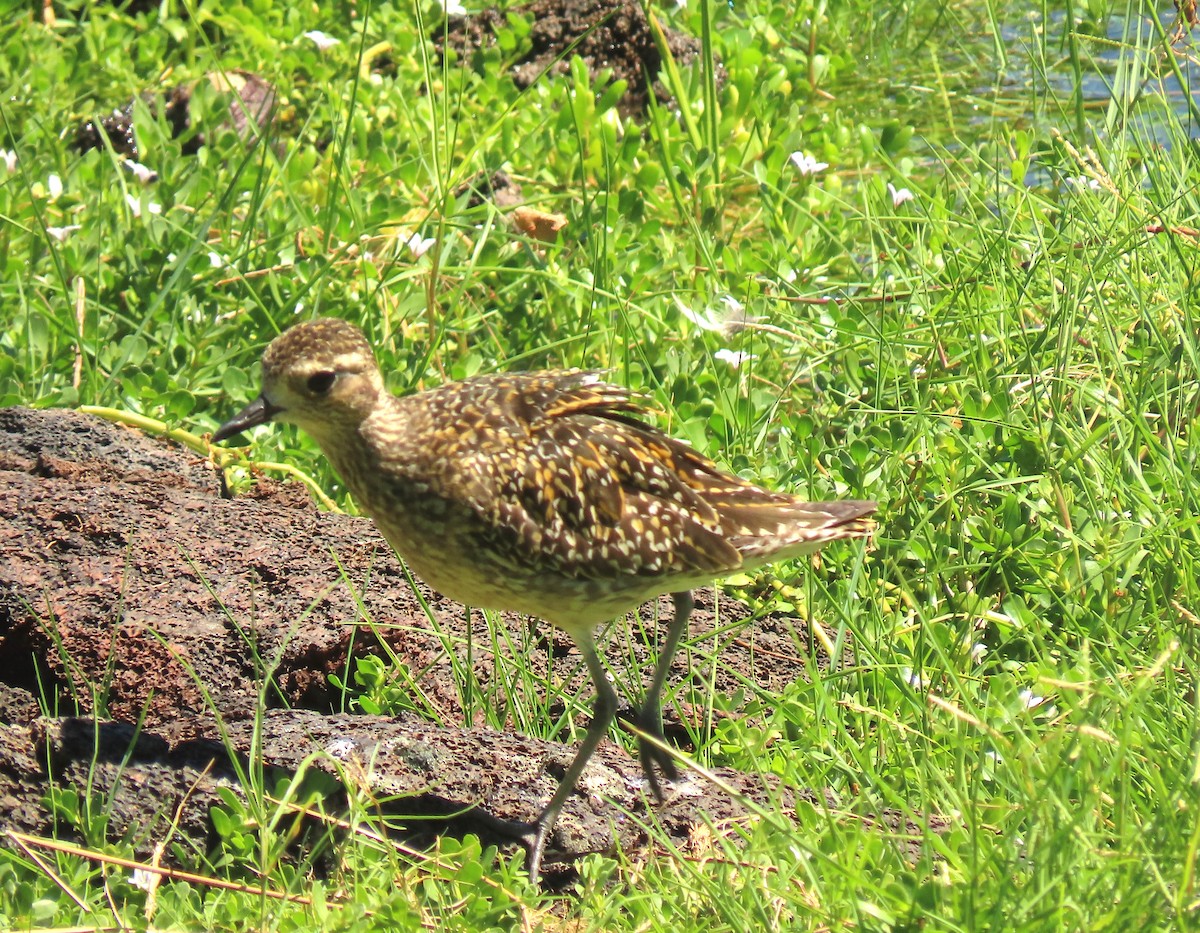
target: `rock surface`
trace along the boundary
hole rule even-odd
[[[499,845],[507,841],[500,825],[534,818],[575,751],[569,735],[559,744],[483,727],[486,709],[509,710],[508,691],[542,683],[547,716],[584,723],[592,696],[581,662],[565,636],[531,620],[507,616],[488,621],[415,585],[368,520],[317,511],[291,487],[266,484],[253,496],[221,498],[223,485],[210,464],[172,445],[76,412],[9,409],[0,412],[0,829],[72,835],[70,824],[46,805],[48,786],[113,795],[110,836],[128,836],[145,852],[179,811],[177,831],[203,850],[211,831],[208,815],[219,785],[238,786],[238,765],[253,753],[269,767],[291,773],[305,763],[378,798],[396,797],[395,812],[426,817],[418,831],[470,830]],[[710,725],[702,714],[710,691],[732,695],[750,683],[772,692],[824,665],[797,620],[779,614],[755,620],[735,601],[704,590],[671,677],[680,701],[666,709],[668,736],[679,742]],[[745,815],[734,797],[698,778],[683,783],[664,806],[649,812],[638,763],[613,742],[604,743],[560,819],[549,858],[565,863],[584,853],[644,845],[643,821],[654,818],[681,840],[713,820]],[[669,599],[615,624],[602,641],[608,665],[625,694],[636,703],[652,669],[659,619],[669,619]],[[415,712],[395,717],[351,715],[328,675],[350,681],[355,656],[381,655]],[[779,805],[779,789],[747,776],[723,770],[720,777],[753,799]]]

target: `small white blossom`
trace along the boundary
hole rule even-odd
[[[141,185],[148,185],[158,181],[158,173],[144,165],[130,159],[125,159],[122,164],[129,171]]]
[[[419,258],[425,254],[436,242],[436,237],[422,238],[419,233],[413,233],[404,243],[412,254],[414,258]]]
[[[727,363],[735,369],[739,368],[743,363],[757,359],[757,355],[748,353],[744,351],[734,351],[724,348],[720,348],[713,353],[714,358]]]
[[[987,653],[988,649],[983,643],[975,643],[970,650],[970,658],[975,663],[982,663],[984,657]]]
[[[919,690],[924,689],[926,683],[923,677],[915,672],[909,667],[904,667],[901,671],[901,678],[913,688]]]
[[[75,224],[64,226],[48,226],[46,229],[47,234],[59,242],[63,242],[74,232],[81,229],[81,225]]]
[[[801,176],[809,176],[814,175],[823,171],[829,167],[828,163],[818,161],[813,157],[801,151],[795,151],[788,157]]]
[[[48,196],[50,201],[55,201],[63,194],[63,185],[60,177],[56,174],[50,174],[47,180],[47,186]]]
[[[11,174],[15,172],[17,167],[18,161],[16,150],[10,150],[0,149],[0,158],[4,162],[6,173]]]
[[[224,268],[227,264],[223,257],[215,251],[209,251],[208,256],[210,264],[214,268]]]
[[[466,15],[466,10],[461,1],[462,0],[444,0],[445,3],[444,10],[447,16],[461,16]]]
[[[704,330],[719,332],[723,329],[723,322],[715,318],[712,311],[707,309],[702,313],[698,313],[684,303],[678,294],[675,298],[678,309],[683,316],[695,325]]]
[[[1031,689],[1025,689],[1019,692],[1018,697],[1027,709],[1031,710],[1036,708],[1045,702],[1045,697],[1034,694]]]
[[[915,199],[915,196],[911,190],[905,187],[897,190],[892,183],[888,183],[887,188],[892,200],[893,205],[896,209],[907,202]]]
[[[313,42],[319,50],[323,52],[341,43],[340,39],[330,36],[319,30],[313,30],[304,33],[303,36]]]
[[[161,877],[156,873],[139,868],[133,870],[130,882],[133,886],[148,892],[154,890],[158,885]]]
[[[723,296],[721,300],[728,310],[725,315],[708,308],[701,312],[696,311],[684,303],[677,294],[675,300],[680,313],[693,324],[702,329],[720,334],[727,339],[745,328],[748,324],[756,322],[758,318],[746,315],[744,306],[741,302],[729,295]]]
[[[126,194],[125,198],[128,206],[131,212],[136,219],[142,217],[142,207],[140,199],[130,194]],[[153,202],[147,202],[146,207],[146,212],[150,214],[160,214],[162,209],[160,204]]]
[[[1101,184],[1097,179],[1082,175],[1080,176],[1066,177],[1065,182],[1068,186],[1086,188],[1096,191],[1101,190]]]

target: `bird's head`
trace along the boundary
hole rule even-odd
[[[224,440],[270,420],[295,424],[318,440],[348,429],[353,430],[370,414],[384,388],[371,346],[359,328],[348,322],[333,318],[322,318],[296,325],[275,339],[265,350],[262,360],[262,390],[259,397],[213,434],[214,443]]]

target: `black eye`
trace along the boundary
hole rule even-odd
[[[332,372],[324,371],[316,373],[309,377],[307,384],[308,390],[314,394],[320,395],[328,392],[332,387],[336,380],[336,373]]]

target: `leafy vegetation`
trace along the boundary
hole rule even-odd
[[[770,696],[749,685],[753,716],[723,721],[695,759],[780,775],[791,786],[832,789],[842,810],[816,805],[715,831],[686,852],[585,860],[577,887],[554,900],[473,840],[445,839],[430,859],[397,852],[364,830],[333,839],[337,868],[316,878],[280,856],[289,822],[268,801],[308,799],[276,788],[252,813],[231,806],[216,819],[222,849],[196,871],[249,882],[254,890],[216,890],[177,880],[158,888],[154,925],[190,928],[559,928],[563,914],[593,929],[1194,929],[1197,919],[1197,471],[1199,221],[1195,101],[1178,86],[1195,77],[1194,48],[1148,5],[1023,6],[993,3],[743,1],[659,9],[660,19],[707,38],[727,72],[681,67],[668,81],[681,107],[621,117],[618,88],[576,66],[518,92],[505,70],[527,39],[528,23],[513,15],[497,46],[469,62],[439,62],[431,50],[440,10],[403,4],[164,3],[146,14],[67,1],[49,27],[33,4],[0,25],[0,265],[0,405],[109,407],[198,432],[211,429],[256,392],[255,362],[265,342],[300,316],[340,314],[366,327],[397,392],[497,369],[600,366],[649,397],[670,430],[737,472],[810,496],[878,498],[882,520],[873,547],[831,546],[819,566],[734,582],[751,599],[785,604],[854,646],[857,662]],[[264,75],[280,92],[279,124],[259,145],[221,127],[228,98],[200,82],[192,115],[207,144],[189,156],[155,107],[134,105],[140,159],[159,179],[144,187],[109,147],[79,155],[68,146],[75,126],[141,92],[240,68]],[[0,927],[146,924],[146,891],[74,854],[57,856],[58,883],[19,851],[0,851]],[[549,244],[523,237],[491,202],[473,205],[464,184],[502,169],[520,182],[527,204],[569,218],[561,238]],[[309,439],[285,429],[258,436],[254,457],[294,463],[350,508]],[[74,812],[100,848],[93,813],[71,792],[54,791],[65,820]],[[367,709],[389,700],[381,670],[360,671]],[[905,834],[868,819],[889,807],[918,829]],[[255,894],[258,884],[306,898],[302,904]],[[552,729],[545,716],[516,713],[523,729]],[[315,29],[342,41],[323,50],[304,33]]]

